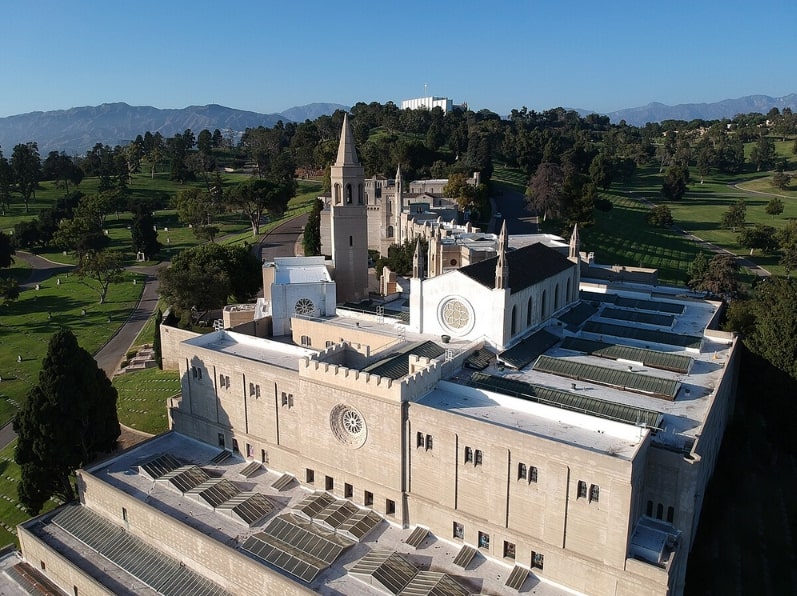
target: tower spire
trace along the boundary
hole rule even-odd
[[[416,242],[416,246],[415,251],[413,257],[413,278],[423,279],[424,275],[424,257],[421,249],[421,245],[420,238]]]
[[[339,147],[335,166],[361,165],[357,156],[353,134],[348,119],[348,114],[344,112],[344,117]]]
[[[577,261],[580,257],[580,241],[578,229],[578,225],[577,222],[574,226],[571,236],[569,244],[569,259]]]
[[[504,219],[498,240],[498,256],[496,265],[495,280],[495,289],[509,289],[508,281],[509,271],[506,255],[508,244],[508,240],[506,226],[506,221]]]

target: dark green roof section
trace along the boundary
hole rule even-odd
[[[563,391],[517,380],[500,377],[474,371],[468,384],[475,387],[554,407],[629,424],[646,426],[655,430],[661,428],[663,416],[660,412],[612,402],[581,394]]]
[[[609,343],[580,338],[568,337],[563,341],[562,348],[613,360],[623,360],[640,363],[644,366],[675,372],[681,374],[687,374],[691,368],[692,358],[683,355]]]
[[[554,358],[543,355],[538,358],[533,370],[553,374],[577,380],[581,380],[629,391],[640,392],[672,401],[676,397],[680,384],[677,380],[668,379],[624,370],[620,370],[588,364],[564,358]]]
[[[623,321],[654,325],[665,327],[672,327],[675,320],[674,315],[639,311],[635,310],[628,310],[620,308],[606,307],[601,313],[601,317],[615,319]]]
[[[437,358],[445,353],[445,349],[438,345],[432,341],[425,341],[417,343],[410,347],[377,362],[364,369],[364,372],[366,372],[395,380],[405,377],[409,374],[409,356],[412,355],[433,359]]]
[[[588,321],[584,326],[584,331],[590,333],[636,340],[655,344],[668,345],[699,350],[702,344],[702,337],[684,335],[680,334],[607,323]]]
[[[683,304],[679,303],[658,301],[656,300],[640,299],[609,294],[585,291],[581,291],[580,296],[582,300],[593,302],[614,304],[618,307],[628,308],[673,314],[682,314],[685,308]]]
[[[544,330],[540,330],[530,336],[522,340],[517,344],[509,349],[499,354],[499,359],[508,365],[519,370],[526,366],[560,340],[557,337]]]
[[[486,348],[482,348],[474,351],[465,361],[465,366],[472,369],[478,370],[482,370],[487,367],[492,359],[494,358],[495,354]]]
[[[582,300],[574,307],[563,314],[556,317],[565,324],[569,330],[575,331],[578,328],[587,320],[597,312],[597,308]]]
[[[386,307],[383,304],[367,300],[359,303],[347,302],[337,307],[339,308],[355,312],[366,313],[376,315],[382,314],[383,316],[399,320],[408,323],[409,321],[409,313],[398,309]]]

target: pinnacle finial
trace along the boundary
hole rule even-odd
[[[336,162],[335,166],[354,165],[360,165],[355,148],[354,137],[348,119],[348,114],[344,112],[344,116],[340,141]]]

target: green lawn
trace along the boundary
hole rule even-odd
[[[155,368],[117,375],[112,381],[119,394],[117,410],[120,422],[128,427],[152,434],[157,434],[168,430],[167,411],[166,399],[180,392],[179,372],[172,370],[165,371]]]

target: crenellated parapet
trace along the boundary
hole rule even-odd
[[[352,368],[324,360],[328,358],[334,360],[338,354],[340,346],[331,346],[317,355],[300,358],[299,375],[301,379],[333,387],[350,392],[354,392],[391,401],[411,401],[425,394],[433,388],[441,378],[441,368],[437,362],[425,357],[409,355],[410,374],[398,380]]]

